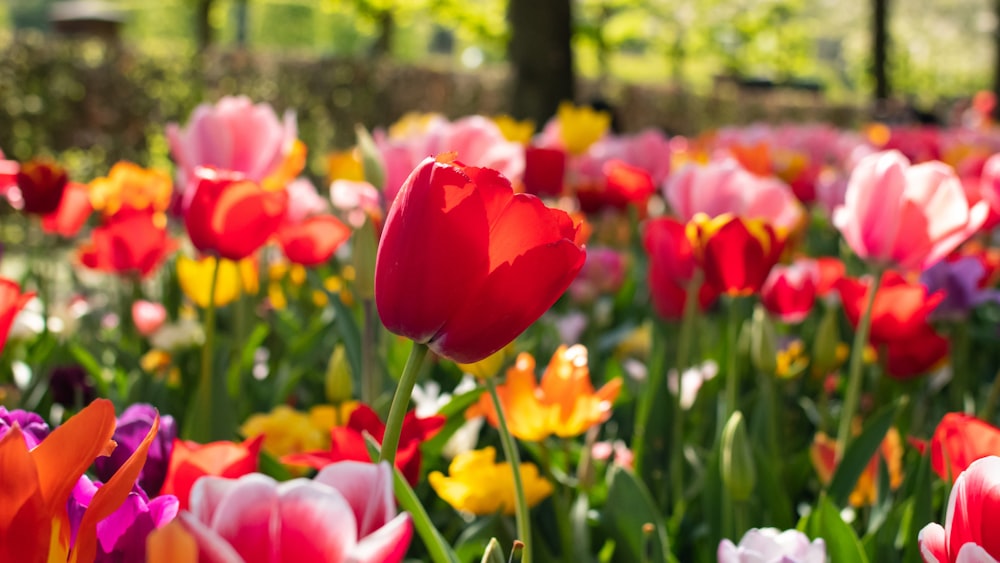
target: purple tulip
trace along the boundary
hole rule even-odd
[[[985,273],[984,267],[978,259],[970,256],[953,261],[943,260],[924,271],[920,278],[921,283],[927,287],[929,292],[941,290],[945,291],[945,297],[933,312],[933,316],[937,318],[961,320],[967,316],[968,312],[980,304],[990,301],[1000,301],[1000,292],[992,289],[981,289],[979,284]]]
[[[118,419],[113,439],[118,444],[110,456],[96,458],[95,463],[96,475],[103,481],[110,479],[133,453],[147,434],[157,414],[156,410],[153,406],[139,403],[128,407]],[[150,447],[145,464],[140,474],[137,484],[148,494],[154,496],[159,493],[165,479],[174,440],[177,434],[176,422],[171,415],[161,415],[159,429]]]
[[[134,487],[122,505],[112,514],[97,524],[98,549],[95,563],[115,563],[131,561],[144,561],[146,554],[146,538],[155,529],[167,524],[175,518],[179,509],[178,499],[173,495],[163,495],[150,500],[142,489]],[[100,486],[101,482],[92,482],[85,474],[79,480],[70,497],[67,506],[71,529],[71,537],[74,542],[84,513]]]
[[[0,440],[16,422],[20,427],[29,449],[36,447],[50,432],[49,427],[38,414],[31,412],[17,409],[9,412],[5,407],[0,406]]]
[[[52,369],[49,380],[49,388],[54,402],[71,409],[80,408],[87,405],[98,397],[96,389],[90,377],[81,365],[70,365],[58,366]]]

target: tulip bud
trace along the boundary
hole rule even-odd
[[[361,161],[365,180],[380,190],[385,189],[385,167],[381,154],[369,132],[363,126],[359,125],[355,129],[358,147],[361,157]]]
[[[355,271],[355,294],[362,300],[374,300],[374,280],[378,238],[373,221],[369,216],[360,228],[355,231],[352,242],[352,258]]]
[[[776,338],[773,323],[763,307],[757,306],[754,311],[750,328],[750,358],[755,369],[765,374],[770,375],[775,373],[777,369],[776,348],[775,342]]]
[[[346,352],[343,344],[337,344],[330,358],[325,377],[325,391],[327,399],[332,403],[338,405],[353,398],[353,382],[350,367],[346,357]]]
[[[827,308],[819,323],[813,343],[812,360],[814,372],[824,374],[836,368],[840,362],[838,358],[837,350],[840,340],[837,314],[833,308]]]
[[[724,427],[722,437],[721,475],[724,484],[734,501],[741,502],[748,501],[756,485],[756,471],[753,453],[741,411],[736,411],[731,416]]]

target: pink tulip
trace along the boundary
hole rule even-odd
[[[143,336],[149,336],[154,333],[163,325],[167,318],[167,312],[165,307],[161,304],[143,300],[138,300],[133,303],[131,308],[133,322],[139,333]]]
[[[893,266],[906,270],[925,269],[944,257],[978,230],[988,217],[989,204],[983,200],[970,208],[960,181],[951,168],[940,162],[930,162],[912,166],[900,152],[892,150],[873,154],[862,159],[852,173],[846,191],[844,205],[834,210],[833,222],[855,253],[861,258],[887,266]]]
[[[190,512],[180,512],[178,518],[183,527],[197,542],[200,560],[254,563],[322,561],[331,562],[399,562],[405,556],[412,534],[412,525],[408,513],[397,514],[392,489],[392,471],[389,465],[352,462],[342,462],[326,466],[313,480],[299,479],[279,483],[264,474],[254,473],[235,480],[205,476],[196,483],[192,492]]]
[[[570,160],[570,173],[578,183],[585,180],[600,182],[604,180],[604,165],[613,160],[618,160],[648,172],[654,184],[660,186],[670,173],[671,156],[670,141],[666,136],[657,130],[649,129],[634,135],[606,135],[588,148],[587,152]]]
[[[307,178],[298,178],[289,183],[286,189],[288,193],[288,208],[286,218],[289,223],[300,223],[310,216],[325,214],[328,210],[329,206],[325,198],[319,195],[316,187]]]
[[[761,289],[761,300],[766,309],[786,323],[798,323],[803,321],[812,309],[816,298],[820,272],[816,261],[809,259],[799,259],[789,265],[775,265],[771,270]]]
[[[278,169],[292,148],[297,136],[297,127],[294,113],[288,110],[281,121],[268,103],[254,104],[248,97],[222,97],[215,105],[201,104],[194,110],[184,130],[175,123],[167,124],[166,133],[172,155],[179,168],[178,189],[183,191],[185,187],[195,185],[195,169],[201,165],[238,172],[258,183]],[[186,190],[188,200],[193,190]]]
[[[17,185],[17,177],[20,167],[17,161],[10,160],[6,160],[2,150],[0,150],[0,197],[4,196],[8,189]]]
[[[921,554],[925,563],[996,563],[1000,557],[1000,537],[996,533],[996,523],[1000,517],[1000,457],[990,456],[974,461],[957,479],[950,495],[946,517],[945,528],[936,523],[927,524],[920,532],[918,538]]]
[[[689,164],[670,177],[664,187],[665,196],[672,210],[684,221],[689,221],[700,213],[713,217],[729,213],[746,219],[761,219],[775,227],[787,231],[796,227],[803,217],[802,207],[788,185],[774,177],[759,177],[742,168],[735,160],[728,159],[721,161],[713,161],[706,165]]]

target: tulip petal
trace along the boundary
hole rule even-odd
[[[250,474],[239,479],[221,498],[214,512],[210,526],[212,530],[234,547],[241,557],[248,563],[271,563],[279,547],[272,539],[278,529],[278,492],[276,482],[270,477],[260,474]],[[221,479],[201,480],[195,483],[195,490],[200,486],[212,487],[220,485]],[[216,497],[220,495],[208,494],[205,497]]]
[[[364,537],[350,553],[347,560],[353,563],[396,563],[402,560],[406,553],[412,536],[412,524],[408,513],[402,513],[375,532]]]
[[[306,561],[341,561],[356,546],[358,535],[353,509],[338,491],[327,486],[301,479],[284,483],[279,486],[279,554],[274,560],[283,563],[300,563]]]
[[[345,461],[324,467],[314,478],[314,482],[323,483],[339,491],[353,511],[357,523],[359,536],[364,537],[384,525],[395,513],[395,505],[392,486],[392,471],[387,463],[375,464],[350,461]]]
[[[0,561],[30,561],[38,555],[46,553],[49,547],[52,518],[41,495],[37,470],[19,426],[15,424],[0,441],[0,467],[3,477],[0,481]]]
[[[988,551],[979,545],[969,543],[962,546],[959,551],[954,563],[997,563],[996,559],[990,555]]]

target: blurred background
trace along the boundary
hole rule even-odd
[[[146,166],[167,166],[168,156],[162,128],[169,121],[183,122],[197,103],[236,93],[297,111],[301,137],[310,150],[310,171],[320,177],[326,169],[325,154],[354,142],[354,125],[386,126],[410,111],[434,111],[450,116],[507,113],[543,124],[561,99],[610,104],[623,131],[657,126],[672,134],[692,135],[717,126],[761,121],[825,121],[852,127],[870,119],[952,124],[976,91],[994,88],[998,6],[988,0],[207,0],[9,0],[0,5],[0,147],[11,159],[24,160],[43,153],[59,157],[79,181],[103,174],[111,163],[124,158]]]

